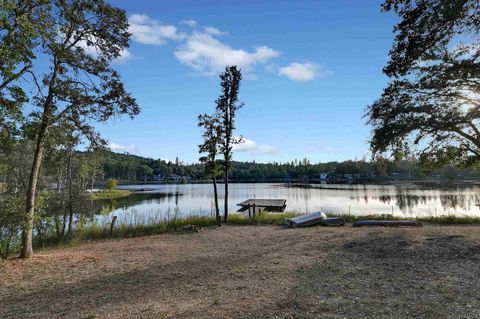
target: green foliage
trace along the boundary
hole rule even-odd
[[[380,180],[392,178],[399,179],[416,179],[433,177],[437,175],[443,176],[447,172],[442,169],[438,169],[427,172],[423,172],[417,160],[411,157],[395,160],[380,157],[371,162],[364,160],[350,160],[342,162],[311,163],[307,160],[295,160],[289,163],[280,163],[232,162],[232,168],[229,175],[230,180],[243,182],[276,181],[281,182],[287,180],[319,179],[321,173],[348,174],[361,174],[364,181],[375,180]],[[171,174],[177,174],[181,176],[189,176],[194,180],[200,180],[207,181],[212,179],[205,168],[204,164],[189,164],[169,162],[161,159],[157,160],[128,154],[121,154],[106,152],[103,168],[106,178],[115,178],[134,182],[143,180],[141,173],[136,175],[136,168],[146,165],[152,168],[153,174],[167,177]],[[466,179],[479,178],[480,174],[476,167],[466,168],[453,167],[455,179],[462,178]],[[150,175],[149,180],[153,179]]]
[[[224,72],[220,74],[222,93],[216,100],[216,109],[218,116],[220,127],[220,132],[219,147],[220,151],[223,155],[223,167],[228,171],[232,157],[232,149],[234,144],[242,143],[242,139],[234,138],[236,113],[244,106],[244,103],[239,103],[238,98],[242,76],[241,70],[236,67],[238,66],[227,66]],[[225,175],[227,172],[223,171]]]
[[[211,178],[216,178],[219,174],[220,167],[219,162],[216,157],[219,151],[220,142],[222,137],[222,129],[221,129],[219,116],[218,114],[212,115],[204,114],[198,115],[198,126],[203,128],[203,137],[204,141],[199,147],[199,153],[204,155],[200,157],[200,162],[204,164],[205,170],[205,175],[213,177]]]
[[[233,154],[233,145],[241,143],[242,139],[234,136],[235,127],[236,113],[245,105],[238,102],[238,97],[242,76],[241,70],[234,66],[226,66],[225,71],[220,74],[222,93],[216,100],[216,112],[219,114],[214,117],[218,119],[218,132],[220,133],[218,141],[218,147],[220,152],[223,156],[222,167],[223,167],[224,187],[224,221],[228,222],[228,193],[229,171],[231,167],[231,163]],[[211,164],[215,166],[215,161]]]
[[[36,248],[46,247],[63,243],[74,245],[89,240],[98,240],[116,238],[129,238],[176,232],[180,230],[185,226],[193,226],[197,228],[211,227],[217,225],[215,217],[205,216],[192,216],[182,217],[177,215],[178,212],[171,216],[162,214],[157,217],[146,219],[141,219],[137,221],[127,218],[118,221],[115,225],[112,233],[110,229],[111,220],[108,218],[101,223],[96,221],[89,221],[84,218],[79,219],[72,235],[59,242],[51,223],[43,220],[42,232],[37,232],[34,242]],[[414,218],[405,218],[397,217],[387,214],[376,214],[359,216],[342,214],[336,214],[328,213],[327,216],[342,216],[348,223],[352,223],[358,220],[403,220],[407,219],[420,221],[424,223],[443,225],[467,225],[480,224],[480,217],[460,217],[443,215],[437,217],[429,216]],[[232,214],[229,216],[228,225],[254,225],[258,226],[267,225],[284,225],[285,219],[301,215],[296,213],[289,212],[283,213],[264,213],[256,214],[255,218],[249,218],[241,214]],[[13,255],[18,250],[19,244],[19,238],[17,237],[15,243],[11,246],[10,255]]]
[[[132,220],[124,219],[117,222],[112,233],[110,230],[110,224],[111,220],[107,219],[102,224],[94,221],[90,222],[83,220],[79,220],[77,227],[72,238],[66,241],[73,244],[88,240],[98,240],[112,238],[127,238],[145,236],[175,232],[181,229],[185,226],[192,226],[199,228],[214,226],[216,225],[216,219],[208,216],[194,216],[180,217],[175,214],[169,217],[155,218],[155,220],[142,220],[138,222],[132,222]],[[275,214],[261,213],[251,220],[242,215],[236,214],[231,214],[228,224],[233,225],[283,225],[285,218],[293,217],[299,215],[294,213]],[[44,239],[46,243],[58,243],[54,240]]]
[[[480,217],[470,216],[441,215],[437,216],[406,217],[402,217],[396,216],[389,214],[379,214],[357,215],[344,214],[332,213],[325,214],[329,217],[338,216],[342,217],[347,223],[352,223],[358,220],[412,220],[419,221],[424,223],[444,225],[467,225],[480,224]]]
[[[118,181],[114,179],[108,179],[105,184],[108,191],[110,192],[118,185]]]
[[[41,14],[47,5],[47,1],[39,0],[26,1],[10,0],[1,0],[0,5],[0,104],[0,143],[5,143],[5,140],[12,136],[19,136],[19,127],[23,122],[22,106],[28,100],[24,88],[18,82],[21,77],[26,75],[32,69],[32,61],[35,57],[33,51],[38,44],[44,28],[47,22]]]
[[[20,247],[21,239],[19,235],[25,221],[24,206],[24,202],[22,198],[18,197],[7,197],[3,196],[0,200],[0,258],[7,259],[8,257],[17,253]]]
[[[93,122],[104,122],[113,117],[117,117],[125,114],[133,118],[140,110],[135,100],[125,89],[117,71],[111,67],[111,62],[120,56],[129,44],[128,19],[124,11],[111,5],[103,0],[35,0],[31,1],[15,0],[1,0],[0,5],[0,113],[0,139],[8,139],[12,136],[25,136],[35,141],[36,148],[34,154],[26,195],[27,220],[25,227],[21,257],[29,258],[32,254],[31,240],[37,187],[44,154],[55,145],[65,145],[71,155],[72,145],[77,145],[81,137],[88,139],[93,145],[102,145],[106,143],[95,130]],[[70,223],[72,222],[74,184],[70,173],[68,178]],[[28,112],[21,108],[26,101],[30,102],[28,116],[25,123],[19,123],[23,114]],[[44,58],[40,61],[36,61],[36,56],[32,52],[40,52]],[[21,124],[24,132],[18,133]],[[43,64],[39,68],[36,64]],[[23,82],[19,84],[20,77]]]
[[[111,189],[107,192],[103,192],[97,193],[92,194],[91,197],[93,200],[110,199],[116,199],[128,196],[132,194],[132,192],[128,190]],[[108,179],[107,182],[108,184]]]
[[[373,129],[371,148],[374,153],[394,152],[406,144],[416,147],[421,164],[429,171],[446,165],[475,166],[480,158],[480,94],[480,2],[476,0],[455,1],[435,0],[386,0],[383,6],[384,11],[394,11],[401,18],[395,29],[395,42],[390,52],[390,60],[383,71],[392,79],[380,98],[368,107],[366,114]]]

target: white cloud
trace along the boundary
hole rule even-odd
[[[114,62],[121,63],[125,62],[132,59],[133,57],[133,55],[126,49],[122,51],[121,50],[120,56],[114,60]]]
[[[290,79],[296,81],[300,81],[304,82],[313,80],[314,78],[324,76],[330,73],[322,70],[319,65],[312,63],[300,63],[294,62],[287,66],[279,69],[279,75],[283,75],[288,77]]]
[[[97,40],[94,38],[90,41],[92,45],[87,45],[87,41],[83,40],[79,41],[76,45],[76,47],[78,47],[82,48],[85,52],[87,54],[93,57],[98,57],[100,53],[97,48],[95,44]],[[120,56],[117,58],[113,60],[113,62],[120,63],[125,62],[131,59],[134,56],[126,49],[120,51]]]
[[[176,26],[170,25],[165,25],[154,19],[149,18],[147,15],[139,14],[134,14],[129,17],[129,32],[132,33],[132,40],[142,44],[157,45],[161,45],[166,43],[166,40],[180,40],[184,38],[185,34],[179,32]]]
[[[108,145],[108,146],[112,151],[117,152],[133,152],[137,149],[135,144],[123,145],[110,142]]]
[[[183,24],[193,28],[197,25],[197,22],[195,20],[189,19],[191,20],[184,20],[179,23],[182,24]]]
[[[258,46],[249,51],[241,48],[234,48],[219,40],[219,36],[229,34],[212,26],[199,26],[195,20],[182,20],[177,25],[185,25],[191,28],[184,32],[180,32],[176,25],[163,24],[144,14],[134,14],[129,17],[129,30],[132,34],[132,41],[148,45],[163,45],[169,40],[181,42],[174,54],[178,61],[198,72],[208,75],[216,75],[228,65],[236,65],[244,71],[245,78],[252,79],[258,79],[254,71],[254,67],[260,64],[265,64],[268,72],[275,72],[281,76],[285,76],[292,80],[305,82],[330,74],[330,72],[322,69],[319,65],[310,62],[302,63],[295,62],[285,67],[272,67],[271,60],[279,56],[279,52],[265,45]],[[128,60],[132,57],[131,53],[125,50],[117,61],[121,62]]]
[[[273,58],[279,56],[278,52],[266,46],[257,47],[252,53],[241,49],[235,49],[221,42],[209,33],[195,32],[187,38],[186,43],[181,46],[175,53],[176,58],[182,63],[192,68],[197,71],[211,75],[216,74],[228,65],[237,65],[245,71],[251,71],[254,65],[260,63],[264,63]]]
[[[233,150],[237,152],[247,152],[256,154],[260,154],[264,155],[269,154],[273,154],[277,153],[277,152],[276,148],[270,145],[266,144],[259,144],[251,140],[244,138],[243,139],[243,143],[234,145]]]
[[[227,32],[220,31],[220,30],[214,27],[210,26],[205,26],[204,29],[205,33],[213,35],[218,35],[216,36],[223,35],[227,34]]]

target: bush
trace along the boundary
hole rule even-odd
[[[7,259],[9,256],[18,252],[21,244],[21,229],[25,222],[25,216],[24,201],[18,197],[5,197],[0,203],[0,259]]]
[[[114,187],[115,188],[118,184],[118,181],[115,179],[108,179],[106,182],[106,187],[108,191],[112,191]]]

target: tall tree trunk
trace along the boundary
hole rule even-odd
[[[72,172],[71,162],[72,160],[72,154],[70,154],[68,162],[68,168],[69,194],[69,222],[68,227],[67,236],[71,236],[72,232],[73,214],[73,191]]]
[[[33,223],[35,204],[37,184],[38,184],[38,178],[44,151],[43,140],[47,126],[46,124],[46,120],[44,120],[41,125],[39,133],[37,137],[37,141],[34,156],[32,167],[29,178],[28,188],[26,202],[26,220],[22,234],[22,248],[20,254],[20,258],[28,258],[32,257],[33,253],[32,238],[33,240]]]
[[[55,214],[54,217],[55,226],[57,237],[60,241],[61,235],[60,228],[60,224],[59,215],[57,214]]]
[[[63,210],[64,211],[62,220],[62,224],[61,239],[63,239],[65,234],[66,225],[67,221],[67,215],[65,210],[65,206]]]
[[[33,248],[32,244],[33,234],[33,222],[35,206],[36,192],[41,164],[43,159],[44,148],[43,141],[47,130],[51,108],[51,103],[53,102],[54,94],[53,90],[60,64],[55,55],[54,60],[54,64],[53,73],[51,77],[48,92],[45,102],[43,105],[43,110],[42,119],[37,137],[32,167],[29,178],[26,202],[26,220],[22,234],[22,247],[20,253],[20,258],[31,258],[33,254]]]
[[[224,222],[227,223],[228,221],[228,167],[229,166],[225,165],[224,170],[224,185],[225,189],[224,206]]]
[[[96,168],[94,165],[91,181],[91,188],[90,186],[91,191],[93,190],[94,186],[94,182],[96,174]]]
[[[217,225],[221,225],[221,219],[219,210],[218,197],[217,187],[216,178],[217,177],[213,176],[213,180],[214,194],[215,207],[216,219]]]

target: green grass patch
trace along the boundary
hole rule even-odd
[[[71,238],[65,238],[60,241],[56,240],[54,233],[50,234],[52,238],[44,238],[44,247],[51,246],[69,244],[74,245],[81,242],[95,240],[126,238],[138,237],[177,232],[184,226],[191,225],[200,228],[215,226],[216,222],[215,218],[210,216],[190,216],[184,217],[173,214],[168,217],[151,216],[144,219],[134,219],[126,217],[117,220],[112,230],[111,225],[111,219],[107,218],[101,222],[93,221],[79,221]],[[239,214],[232,214],[229,216],[228,225],[283,225],[286,218],[297,216],[299,214],[293,213],[284,213],[280,214],[260,213],[253,218],[249,218]]]
[[[432,216],[422,217],[417,218],[416,220],[427,223],[431,223],[449,225],[467,225],[480,224],[480,217],[464,216],[443,215],[436,217]]]
[[[99,193],[95,193],[91,194],[91,198],[94,200],[109,199],[116,199],[126,197],[132,194],[132,191],[128,190],[125,190],[116,189],[109,191],[107,190],[103,190],[103,191]]]
[[[433,216],[411,217],[404,217],[394,216],[390,214],[375,214],[361,215],[339,214],[327,213],[327,217],[338,216],[344,218],[347,223],[352,223],[358,220],[411,220],[418,221],[424,223],[438,224],[447,225],[467,225],[480,224],[480,217],[470,216],[461,216],[447,215]]]
[[[252,218],[248,218],[243,215],[239,214],[233,214],[229,215],[228,224],[237,225],[282,225],[285,223],[285,219],[293,217],[300,215],[297,213],[261,213],[256,215]]]
[[[217,225],[214,217],[206,216],[190,216],[186,217],[173,217],[169,219],[164,219],[158,222],[149,222],[132,224],[122,221],[115,225],[111,232],[109,219],[102,224],[92,222],[84,225],[79,225],[75,232],[75,236],[74,241],[95,240],[110,238],[126,238],[137,237],[176,232],[184,226],[192,225],[198,228],[208,227]],[[228,225],[283,225],[285,218],[293,217],[299,215],[294,213],[273,214],[265,213],[261,213],[250,219],[240,214],[231,214],[228,221]]]
[[[98,240],[110,238],[128,238],[145,236],[175,232],[184,226],[191,225],[201,228],[215,225],[215,219],[207,216],[189,216],[191,217],[177,218],[170,220],[164,220],[157,223],[146,223],[134,224],[120,223],[115,226],[111,232],[108,222],[103,225],[96,223],[89,223],[85,225],[81,225],[76,230],[75,235],[72,241],[75,242],[90,240]]]
[[[115,238],[129,238],[176,232],[184,226],[190,225],[200,228],[215,226],[216,224],[215,218],[211,216],[179,216],[178,211],[166,217],[160,214],[144,218],[123,217],[123,220],[117,220],[112,230],[110,218],[105,219],[101,222],[91,221],[79,221],[75,229],[72,237],[61,240],[56,239],[55,234],[51,233],[43,238],[44,248],[48,246],[55,246],[59,244],[75,244],[83,241],[108,239]],[[398,217],[387,214],[376,214],[355,216],[355,215],[327,213],[327,216],[339,216],[344,218],[347,223],[352,223],[358,220],[416,220],[425,223],[443,225],[480,225],[480,217],[468,217],[448,216],[408,218]],[[284,225],[285,219],[301,215],[301,214],[290,212],[285,213],[262,213],[258,214],[253,218],[249,218],[242,214],[230,214],[227,225]]]

